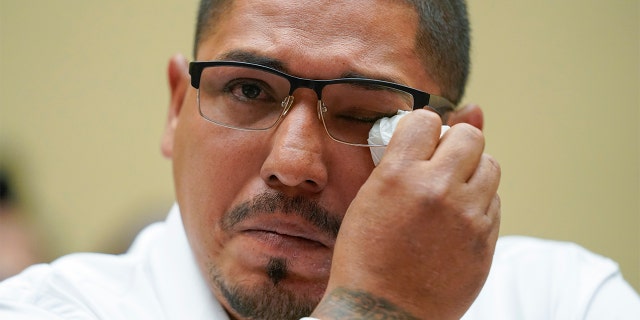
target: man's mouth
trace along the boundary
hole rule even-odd
[[[307,248],[318,247],[324,247],[329,249],[333,249],[335,242],[335,238],[322,231],[299,218],[287,215],[273,214],[264,214],[246,220],[238,224],[236,230],[243,234],[258,238],[260,240],[276,246],[289,247],[303,247]]]
[[[341,222],[340,216],[327,210],[317,202],[301,196],[291,197],[276,191],[269,191],[260,194],[245,202],[238,204],[224,215],[221,226],[223,230],[254,236],[269,243],[282,246],[289,245],[302,245],[310,249],[310,245],[325,247],[329,249],[333,249]]]

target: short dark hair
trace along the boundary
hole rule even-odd
[[[403,0],[415,7],[419,17],[419,28],[416,41],[416,49],[428,72],[440,86],[442,91],[440,94],[458,105],[463,96],[469,71],[470,61],[469,53],[470,49],[470,31],[465,0]],[[232,0],[201,0],[198,12],[194,45],[194,57],[196,54],[199,43],[217,19],[227,8]]]
[[[225,10],[227,10],[233,0],[201,0],[198,10],[196,25],[195,38],[193,48],[193,56],[196,57],[200,42],[208,30],[213,27],[213,24]]]

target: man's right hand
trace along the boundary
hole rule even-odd
[[[401,120],[381,162],[362,187],[346,213],[337,239],[327,291],[313,316],[323,319],[368,318],[383,318],[390,315],[394,319],[459,319],[470,306],[483,286],[489,271],[499,231],[500,203],[497,193],[500,177],[500,167],[492,157],[484,153],[484,136],[480,130],[468,124],[456,124],[439,140],[439,133],[441,124],[438,115],[426,110],[416,110]]]

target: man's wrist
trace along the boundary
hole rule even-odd
[[[354,290],[345,288],[338,288],[332,290],[330,294],[323,299],[314,311],[314,315],[318,315],[326,319],[387,319],[410,320],[419,320],[407,311],[385,299],[365,291]],[[299,320],[319,320],[321,319],[310,317],[306,317]]]

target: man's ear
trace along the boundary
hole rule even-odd
[[[188,64],[186,58],[180,54],[176,54],[169,59],[168,70],[168,79],[170,90],[170,101],[165,129],[162,137],[161,146],[162,153],[165,157],[170,158],[172,157],[174,138],[175,131],[178,123],[178,119],[186,94],[188,88],[190,84],[190,77],[188,73]]]
[[[472,104],[467,104],[449,115],[447,123],[450,127],[458,123],[468,123],[481,130],[483,129],[484,122],[484,118],[483,113],[481,109],[478,105]]]

